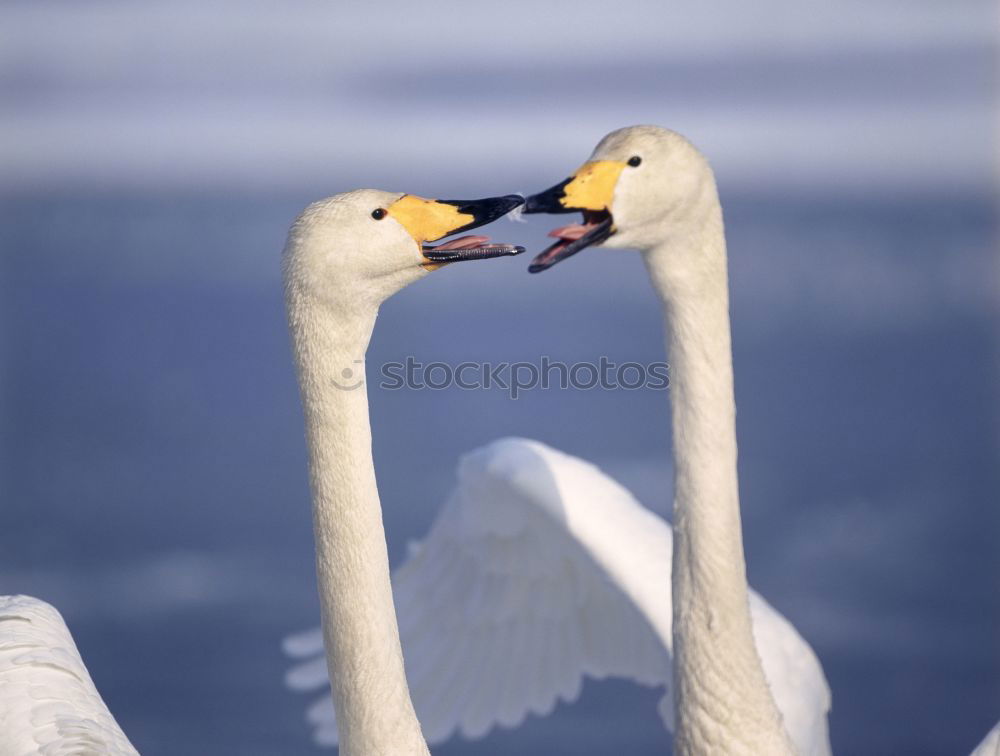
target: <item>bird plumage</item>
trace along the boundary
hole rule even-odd
[[[969,756],[1000,756],[1000,722],[998,722],[983,739]]]
[[[458,468],[456,486],[427,535],[392,576],[408,681],[417,714],[429,744],[442,743],[457,732],[468,738],[483,737],[496,726],[516,727],[531,713],[541,716],[551,713],[558,700],[570,702],[578,698],[584,678],[622,678],[665,690],[659,709],[667,729],[672,728],[671,677],[671,526],[595,466],[535,441],[507,438],[465,455]],[[793,741],[804,755],[830,753],[826,724],[831,695],[817,657],[791,624],[755,592],[749,598],[755,634],[767,677]],[[286,679],[291,688],[310,690],[327,684],[319,630],[287,638],[285,650],[298,660]],[[328,694],[311,705],[308,716],[318,743],[336,744],[336,724]]]
[[[7,756],[27,756],[32,753],[47,756],[134,756],[138,753],[119,726],[100,696],[80,656],[71,634],[59,612],[46,602],[28,595],[0,596],[0,754]]]

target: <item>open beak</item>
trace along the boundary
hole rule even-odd
[[[524,198],[519,195],[512,195],[474,200],[439,200],[427,199],[412,195],[405,195],[387,207],[387,213],[403,226],[414,238],[426,260],[422,266],[433,269],[450,262],[484,259],[520,254],[525,251],[523,247],[507,244],[490,243],[489,238],[484,236],[464,236],[436,246],[426,244],[432,241],[493,222],[524,203]]]
[[[524,213],[560,213],[583,212],[583,223],[564,226],[552,230],[549,235],[559,240],[536,256],[529,267],[529,272],[535,273],[543,271],[589,246],[600,244],[616,232],[610,207],[618,179],[626,163],[622,161],[603,160],[587,162],[572,176],[551,188],[526,198]]]

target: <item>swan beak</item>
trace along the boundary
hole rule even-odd
[[[507,244],[488,244],[488,238],[479,236],[464,237],[435,247],[428,246],[426,242],[432,241],[493,222],[523,204],[525,199],[519,195],[511,195],[473,200],[444,200],[428,199],[412,195],[405,195],[387,207],[387,213],[403,226],[416,241],[428,262],[425,267],[433,268],[444,263],[463,260],[480,259],[519,254],[525,248]]]
[[[555,230],[549,235],[557,237],[558,241],[536,256],[529,267],[529,272],[538,273],[592,245],[600,244],[616,232],[610,209],[618,179],[626,165],[624,161],[601,160],[587,162],[572,176],[551,188],[527,198],[524,208],[524,213],[560,213],[583,212],[584,224],[566,226]]]
[[[573,175],[562,182],[544,191],[526,198],[524,213],[566,213],[582,211],[609,211],[617,181],[626,164],[624,161],[602,160],[587,162]]]

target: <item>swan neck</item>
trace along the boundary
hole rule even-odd
[[[391,588],[388,555],[372,455],[364,358],[377,314],[377,308],[337,308],[307,299],[291,289],[287,296],[289,322],[302,399],[309,456],[317,568],[324,640],[337,722],[341,754],[428,754],[408,691]]]
[[[680,754],[746,748],[747,753],[793,753],[765,677],[752,634],[739,505],[734,393],[725,244],[721,214],[716,198],[697,228],[645,253],[644,258],[663,306],[671,383],[672,430],[675,462],[674,541],[672,574],[675,713],[675,752]]]

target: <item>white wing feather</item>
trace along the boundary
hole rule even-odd
[[[58,611],[45,602],[30,596],[0,596],[0,753],[12,756],[39,754],[46,756],[136,756],[137,752],[117,724],[101,698],[81,658],[70,633]]]
[[[467,738],[480,738],[496,726],[517,727],[529,712],[544,716],[560,701],[573,702],[580,693],[583,677],[618,677],[666,689],[659,708],[666,727],[672,730],[671,667],[671,591],[672,529],[662,518],[640,505],[628,491],[590,464],[534,441],[507,438],[466,455],[459,465],[457,487],[435,521],[427,538],[393,574],[394,593],[412,700],[429,744],[444,742],[458,730]],[[827,723],[831,695],[816,655],[794,627],[753,591],[750,600],[754,629],[766,674],[793,741],[808,756],[830,754]],[[301,660],[287,673],[288,686],[299,690],[329,686],[319,629],[286,639],[285,652]],[[328,694],[310,706],[308,715],[317,743],[330,746],[337,742],[332,702]]]
[[[971,756],[1000,756],[1000,722],[998,722],[990,731],[970,755]]]

